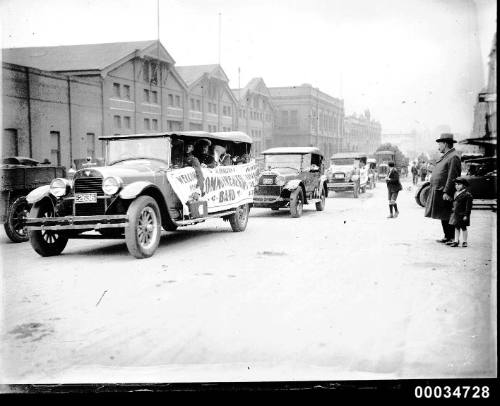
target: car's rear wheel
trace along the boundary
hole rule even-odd
[[[30,242],[34,250],[40,255],[44,257],[59,255],[64,249],[68,241],[67,235],[63,232],[55,230],[32,230],[28,232]],[[54,217],[54,210],[52,204],[45,200],[33,206],[30,212],[30,217],[33,218]]]
[[[153,255],[157,248],[160,240],[161,232],[161,217],[158,205],[152,197],[148,196],[140,196],[132,202],[128,209],[127,213],[129,220],[129,224],[125,228],[125,238],[127,247],[131,255],[139,259],[149,257]]]
[[[320,197],[320,201],[316,203],[316,210],[319,211],[323,211],[325,207],[326,195],[324,188],[321,189]]]
[[[22,196],[15,199],[8,209],[6,221],[4,227],[6,233],[10,240],[16,243],[24,242],[29,240],[27,229],[23,222],[30,210],[30,206],[25,197]]]
[[[420,191],[419,196],[420,205],[423,207],[427,206],[426,205],[427,200],[429,196],[430,190],[430,185],[426,186]]]
[[[304,200],[302,188],[300,187],[299,187],[291,194],[290,199],[290,208],[291,216],[295,218],[297,218],[301,216],[303,211],[303,204]]]
[[[238,207],[235,213],[229,216],[229,220],[231,227],[234,232],[240,232],[245,230],[247,225],[249,213],[250,209],[248,203]]]

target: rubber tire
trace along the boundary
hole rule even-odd
[[[30,206],[25,197],[21,196],[16,198],[9,206],[7,212],[6,221],[4,225],[4,228],[7,235],[12,242],[17,243],[25,242],[29,240],[28,232],[26,227],[19,227],[18,221],[21,219],[26,217],[30,210]]]
[[[323,187],[320,196],[320,198],[321,200],[315,204],[317,212],[318,211],[324,211],[325,207],[326,197],[324,188]]]
[[[235,213],[229,216],[229,221],[233,232],[241,232],[245,230],[248,222],[250,208],[248,204],[243,205],[238,207]]]
[[[423,207],[427,206],[426,205],[427,200],[429,196],[430,190],[430,185],[427,186],[426,186],[420,191],[419,195],[420,205]]]
[[[416,194],[415,196],[415,200],[418,205],[422,207],[424,207],[421,202],[420,199],[420,195],[422,191],[422,189],[419,189]]]
[[[299,187],[294,191],[293,191],[290,197],[290,209],[291,217],[296,218],[297,218],[301,217],[303,210],[304,199],[303,192],[301,187]]]
[[[68,236],[63,233],[49,230],[45,231],[39,230],[30,230],[28,233],[30,242],[34,250],[40,255],[44,257],[60,255],[59,254],[63,251],[67,244],[68,240]],[[51,204],[46,201],[42,201],[32,207],[29,217],[33,218],[52,217],[54,212]],[[53,240],[53,242],[49,242],[49,240]]]
[[[159,244],[161,233],[161,217],[158,205],[153,197],[147,196],[138,196],[130,205],[127,212],[129,223],[125,228],[125,238],[127,247],[130,254],[139,259],[151,257],[156,250]],[[149,211],[149,216],[152,223],[152,230],[147,231],[152,233],[152,241],[146,245],[142,244],[139,240],[138,231],[142,215],[146,215]]]
[[[359,196],[359,191],[360,193],[359,186],[357,183],[354,187],[353,192],[353,196],[354,198],[358,198]]]

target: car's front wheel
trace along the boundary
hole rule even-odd
[[[161,217],[158,205],[152,197],[148,196],[140,196],[132,202],[128,209],[127,214],[129,219],[129,223],[125,228],[125,238],[127,247],[131,255],[140,259],[152,256],[156,250],[159,244],[161,233]]]
[[[321,190],[320,197],[320,201],[316,203],[316,210],[319,211],[323,211],[325,207],[326,195],[325,189],[323,187]]]
[[[354,198],[358,198],[359,194],[359,190],[360,190],[359,184],[355,183],[353,191],[353,196]]]
[[[44,257],[59,255],[64,249],[68,241],[67,235],[63,232],[55,230],[32,230],[28,232],[30,242],[34,250],[40,255]],[[30,212],[30,218],[35,218],[54,217],[54,210],[52,204],[45,200],[33,206]]]
[[[303,204],[304,200],[302,188],[300,187],[299,187],[291,194],[290,199],[290,208],[291,216],[295,218],[297,218],[301,216],[303,211]]]
[[[240,232],[245,230],[247,225],[249,213],[250,209],[248,203],[238,207],[235,213],[229,216],[229,220],[231,227],[234,232]]]
[[[29,240],[27,229],[23,222],[30,210],[30,206],[25,197],[22,196],[15,199],[9,207],[8,209],[6,221],[4,227],[6,233],[10,240],[16,243],[24,242]]]

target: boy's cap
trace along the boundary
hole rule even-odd
[[[457,183],[463,184],[465,186],[469,186],[469,185],[468,181],[464,178],[463,177],[459,177],[455,179],[454,182]]]

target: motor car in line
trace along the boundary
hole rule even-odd
[[[258,181],[254,191],[254,201],[253,206],[257,208],[269,208],[273,210],[278,210],[282,208],[288,208],[292,217],[300,217],[303,212],[303,206],[307,204],[315,204],[316,211],[324,211],[327,193],[326,180],[324,173],[324,157],[317,147],[277,147],[262,151],[264,170],[259,173]]]
[[[0,201],[0,218],[5,230],[6,234],[11,241],[17,243],[28,241],[28,234],[24,220],[27,216],[31,208],[31,206],[26,199],[26,195],[33,190],[40,186],[49,184],[51,180],[57,177],[63,177],[67,174],[65,166],[52,165],[49,163],[42,163],[37,160],[28,157],[18,156],[4,157],[0,166],[0,172],[1,176],[0,187],[1,196]]]
[[[368,158],[366,154],[357,152],[350,152],[348,153],[337,153],[332,155],[330,159],[330,166],[326,172],[327,180],[327,185],[328,191],[340,192],[351,191],[353,192],[353,197],[358,198],[360,193],[364,193],[369,183],[367,163]]]
[[[464,169],[461,176],[469,182],[468,190],[473,196],[476,207],[480,200],[494,200],[493,205],[486,205],[496,208],[497,190],[497,161],[496,157],[477,157],[471,158],[467,155],[462,155],[461,159]],[[420,184],[416,191],[415,200],[419,206],[425,207],[430,190],[430,181],[426,180]]]
[[[41,256],[59,255],[64,249],[69,239],[85,237],[87,231],[98,231],[102,238],[124,238],[130,254],[137,258],[151,257],[159,246],[161,230],[174,231],[179,227],[200,223],[208,219],[219,218],[228,221],[233,231],[238,232],[246,229],[255,183],[255,161],[250,157],[252,141],[244,132],[231,132],[211,133],[198,131],[100,136],[105,145],[105,166],[86,166],[76,171],[71,181],[64,178],[56,178],[48,185],[35,189],[26,197],[32,208],[26,222],[32,247]],[[214,145],[221,144],[233,154],[233,158],[246,156],[245,160],[239,159],[238,164],[201,169],[201,175],[188,162],[185,152],[187,144],[195,144],[203,139]],[[199,187],[200,181],[203,186],[203,192]]]

